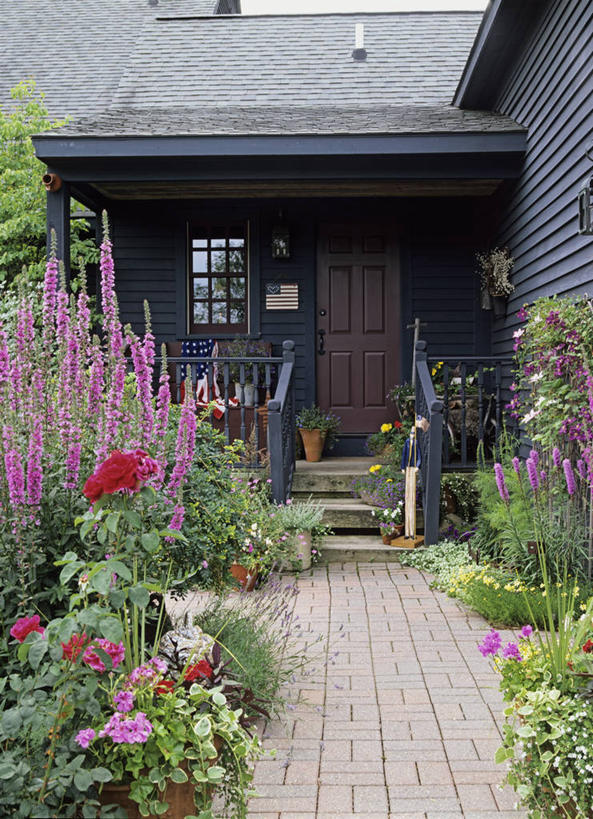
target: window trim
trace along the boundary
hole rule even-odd
[[[237,210],[231,208],[219,211],[214,208],[207,213],[194,212],[181,223],[176,232],[177,301],[176,308],[176,339],[209,337],[222,339],[234,336],[249,337],[260,337],[261,320],[260,307],[260,276],[259,213],[254,210]],[[192,302],[190,297],[191,269],[190,244],[193,226],[206,223],[219,223],[226,224],[239,223],[244,224],[247,248],[247,331],[233,333],[232,328],[214,331],[190,332],[190,309]]]

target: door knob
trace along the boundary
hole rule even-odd
[[[325,329],[318,329],[318,341],[319,339],[318,348],[318,355],[325,355]]]

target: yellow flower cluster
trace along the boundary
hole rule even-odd
[[[436,376],[439,371],[443,366],[444,363],[445,362],[441,361],[436,363],[434,367],[432,368],[431,373],[432,377]]]
[[[373,473],[377,472],[382,469],[382,465],[380,464],[375,464],[369,468],[369,472]]]
[[[383,424],[382,424],[380,429],[382,433],[386,433],[392,430],[394,426],[390,423],[385,423]]]
[[[520,578],[516,578],[501,585],[501,578],[491,575],[489,566],[475,568],[467,567],[463,567],[458,569],[456,574],[453,574],[449,580],[450,586],[448,590],[450,594],[454,594],[462,587],[472,582],[480,582],[484,585],[492,588],[498,590],[502,588],[507,592],[521,594],[528,592],[534,593],[539,591],[542,596],[546,596],[545,584],[541,584],[539,588],[534,586],[529,586],[523,582]],[[575,586],[574,592],[575,598],[579,596],[579,587]],[[561,596],[567,596],[567,592],[563,592]],[[581,605],[581,609],[585,610],[586,606]],[[560,588],[563,584],[556,584]]]

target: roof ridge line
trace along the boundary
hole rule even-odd
[[[419,15],[426,16],[449,15],[478,15],[482,16],[484,12],[480,10],[462,9],[435,10],[423,9],[421,10],[377,11],[360,11],[356,12],[292,13],[274,14],[270,13],[250,14],[213,14],[209,15],[199,14],[184,14],[156,15],[153,19],[157,21],[196,20],[210,20],[223,21],[227,20],[278,19],[293,19],[328,17],[379,16],[398,16]]]

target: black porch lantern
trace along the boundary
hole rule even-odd
[[[584,182],[579,192],[578,199],[579,216],[578,233],[584,235],[593,235],[593,177],[588,177]]]
[[[272,253],[272,258],[277,259],[286,259],[290,258],[290,233],[287,225],[283,220],[281,211],[280,210],[278,223],[272,229],[271,245]]]

